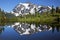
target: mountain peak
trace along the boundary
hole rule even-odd
[[[32,14],[35,14],[35,7],[37,12],[41,13],[41,12],[46,12],[48,8],[48,10],[51,10],[51,7],[49,6],[46,7],[46,6],[40,6],[41,5],[37,6],[36,4],[32,4],[32,3],[26,2],[26,3],[20,3],[13,9],[13,12],[12,12],[15,15],[19,16],[19,15],[26,15],[30,13]],[[18,15],[17,14],[18,14]]]

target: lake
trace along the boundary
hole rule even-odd
[[[60,40],[60,32],[59,29],[60,31],[59,27],[56,27],[54,28],[50,26],[44,25],[39,24],[39,25],[34,24],[22,23],[16,23],[12,24],[9,25],[8,23],[8,25],[0,26],[0,40]]]

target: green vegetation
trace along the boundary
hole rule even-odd
[[[45,12],[41,14],[37,12],[36,11],[34,15],[28,14],[29,15],[19,16],[17,17],[12,14],[8,13],[4,14],[6,13],[3,11],[2,12],[0,8],[0,25],[5,24],[9,22],[10,23],[18,22],[31,23],[42,24],[46,24],[51,25],[52,24],[56,26],[57,25],[59,25],[60,27],[60,9],[58,8],[56,8],[56,11],[53,7],[52,5],[52,9],[51,12],[47,12],[49,13]],[[36,10],[36,9],[35,8],[35,10]],[[58,10],[58,11],[57,12],[57,10]]]
[[[41,14],[31,15],[30,14],[22,17],[19,17],[17,18],[19,22],[23,22],[32,23],[42,23],[40,24],[51,23],[54,19],[54,17],[53,17],[49,14],[46,15],[46,14],[39,15]]]

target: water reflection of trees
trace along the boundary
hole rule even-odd
[[[60,30],[60,26],[52,26],[52,32],[54,32],[54,30],[57,30],[58,33]]]
[[[56,29],[58,33],[60,30],[60,20],[59,15],[52,15],[56,17],[56,18],[52,24],[51,23],[52,28],[52,32],[54,32],[55,28]]]
[[[4,31],[4,27],[2,26],[0,26],[0,34]]]

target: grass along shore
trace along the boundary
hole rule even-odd
[[[6,23],[10,22],[11,23],[15,22],[19,22],[23,23],[21,22],[26,23],[30,23],[43,24],[48,24],[49,25],[53,23],[57,23],[58,22],[57,18],[60,18],[60,13],[48,14],[45,13],[41,14],[37,13],[34,15],[29,14],[27,15],[21,16],[8,18],[7,16],[5,19],[3,17],[2,20],[0,16],[0,25],[2,21],[2,23],[3,23],[7,22]],[[60,25],[60,22],[59,23]]]
[[[56,21],[57,21],[57,19],[58,15],[60,19],[60,14],[58,13],[54,14],[37,14],[33,15],[29,14],[25,16],[21,17],[17,17],[16,19],[18,20],[15,20],[19,22],[23,22],[26,23],[24,22],[29,23],[35,23],[46,24],[50,24]]]

